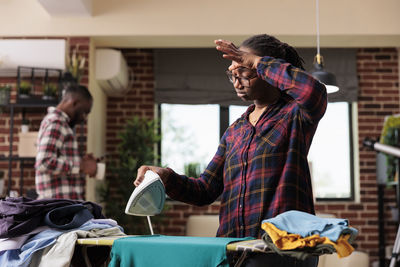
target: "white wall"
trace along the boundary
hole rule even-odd
[[[89,83],[88,88],[92,95],[94,100],[91,112],[88,116],[87,127],[87,153],[92,153],[96,157],[100,157],[106,154],[106,127],[107,97],[97,83],[95,77],[96,56],[95,47],[91,40],[89,51]],[[100,201],[97,194],[96,189],[103,181],[97,180],[93,178],[86,178],[86,200],[96,202]]]
[[[270,33],[296,46],[315,46],[315,0],[282,0],[278,1],[256,0],[243,1],[233,0],[130,0],[93,0],[93,15],[89,17],[51,17],[37,0],[1,0],[0,5],[0,36],[94,36],[96,44],[106,46],[112,45],[136,47],[196,47],[213,46],[212,39],[219,37],[241,40],[246,36],[258,33]],[[321,46],[398,46],[400,42],[400,0],[335,0],[320,0],[320,18]]]

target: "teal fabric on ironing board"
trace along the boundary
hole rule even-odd
[[[203,237],[173,236],[152,235],[150,236],[142,236],[121,238],[114,241],[111,253],[111,260],[108,266],[111,267],[172,267],[205,267],[228,266],[226,251],[226,245],[232,242],[254,239],[255,238],[237,238]]]

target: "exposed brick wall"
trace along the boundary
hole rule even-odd
[[[153,59],[153,54],[152,50],[146,49],[121,49],[129,67],[134,72],[134,81],[131,89],[126,95],[119,97],[107,97],[107,104],[106,138],[106,152],[110,157],[107,158],[109,164],[116,158],[117,146],[120,142],[118,135],[123,129],[127,121],[135,116],[139,116],[145,118],[154,119],[154,82]],[[115,187],[122,186],[116,183],[115,179],[112,179],[113,175],[107,172],[110,187],[112,192],[115,194]]]
[[[369,49],[359,49],[357,56],[357,69],[359,81],[358,119],[360,166],[360,191],[361,203],[357,204],[353,203],[321,203],[317,204],[317,212],[334,214],[338,217],[349,219],[351,224],[359,230],[359,234],[356,245],[358,250],[366,251],[370,256],[372,261],[377,260],[378,250],[378,208],[376,174],[376,153],[363,147],[362,141],[367,137],[375,139],[379,138],[384,121],[385,116],[400,113],[399,98],[399,93],[398,50],[389,48],[381,49],[377,48],[375,49],[367,48]],[[395,190],[392,188],[385,188],[384,192],[385,206],[385,223],[386,245],[393,245],[397,229],[397,225],[391,218],[389,205],[395,205]]]
[[[218,202],[213,203],[212,205],[199,207],[179,202],[173,201],[167,201],[166,204],[167,209],[163,214],[162,220],[156,225],[155,230],[162,234],[181,236],[186,234],[186,225],[189,215],[215,215],[219,214],[219,210],[220,206]]]
[[[10,116],[9,109],[5,108],[0,114],[0,156],[9,156],[9,144],[10,139],[9,135],[10,125]],[[33,165],[35,161],[26,161],[24,165],[23,184],[23,195],[25,195],[27,191],[35,188],[35,175]],[[90,39],[85,37],[70,37],[65,38],[68,42],[70,53],[74,48],[78,47],[78,52],[88,59]],[[42,119],[46,113],[46,109],[26,109],[26,117],[30,122],[30,131],[38,131]],[[14,118],[13,155],[17,155],[19,138],[18,135],[22,119],[22,109],[16,109]],[[12,166],[12,172],[11,189],[20,192],[20,175],[21,163],[18,161],[13,161]],[[15,104],[16,98],[16,77],[0,77],[0,83],[6,83],[12,85],[12,89],[10,102]],[[5,187],[3,194],[6,193],[8,185],[8,161],[0,161],[0,170],[4,171]],[[81,84],[86,85],[88,84],[88,60],[86,60],[84,75],[81,80]],[[77,133],[86,132],[86,126],[82,129],[78,125],[77,129]],[[86,137],[78,139],[84,143],[81,144],[85,147],[85,143]],[[48,39],[46,38],[39,38],[42,39]]]
[[[119,144],[118,134],[123,128],[127,120],[132,118],[135,115],[146,118],[154,119],[154,83],[153,60],[153,55],[152,50],[146,49],[123,49],[122,52],[126,60],[129,67],[133,70],[134,76],[134,82],[132,88],[125,96],[117,97],[108,97],[107,101],[106,150],[108,154],[115,154],[118,142]]]

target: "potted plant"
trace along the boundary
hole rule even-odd
[[[400,115],[392,115],[385,118],[384,124],[381,135],[380,139],[380,143],[396,147],[399,145],[400,121]],[[387,180],[386,182],[392,182],[396,180],[397,171],[396,171],[398,160],[395,156],[389,154],[385,154],[387,160],[386,164]]]
[[[68,71],[79,85],[81,79],[84,74],[84,70],[86,59],[86,58],[77,52],[79,49],[79,45],[74,49],[73,49],[71,57],[67,57],[66,60],[66,67],[67,73]]]
[[[126,186],[132,184],[132,179],[136,176],[138,168],[142,165],[150,165],[154,164],[155,157],[154,148],[154,144],[160,140],[160,136],[156,133],[157,125],[155,121],[134,116],[132,119],[127,121],[123,131],[118,135],[121,142],[118,146],[118,157],[115,162],[111,165],[109,175],[112,175],[112,179],[108,179],[105,184],[101,186],[97,189],[101,199],[101,202],[105,203],[105,212],[107,216],[116,220],[124,228],[125,232],[132,234],[145,233],[149,230],[143,220],[143,217],[126,215],[123,211],[134,188],[133,186]],[[161,219],[163,215],[159,215],[154,218],[154,223]]]
[[[32,84],[29,82],[25,81],[21,81],[19,85],[18,92],[20,98],[29,98],[32,88]]]
[[[55,100],[57,96],[58,90],[58,85],[54,83],[48,83],[50,84],[46,84],[46,86],[45,86],[42,99],[47,100]]]
[[[6,84],[1,84],[0,87],[0,105],[7,105],[9,102],[10,96],[11,86]]]
[[[24,133],[25,133],[29,132],[29,123],[30,123],[28,119],[24,118],[23,117],[21,124],[21,132]]]
[[[186,163],[184,166],[184,172],[186,176],[193,177],[199,177],[201,173],[201,168],[200,163],[196,162],[189,162],[191,163]]]

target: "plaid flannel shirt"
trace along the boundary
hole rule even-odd
[[[314,208],[310,174],[307,159],[307,155],[318,123],[326,110],[327,98],[325,86],[316,80],[309,74],[279,59],[264,57],[257,67],[257,75],[281,91],[281,98],[275,103],[268,106],[254,127],[249,121],[249,114],[256,108],[252,104],[243,115],[227,129],[220,142],[217,152],[200,178],[192,178],[177,174],[171,170],[166,185],[166,190],[169,196],[173,199],[196,205],[212,204],[221,194],[220,219],[220,225],[216,236],[225,237],[242,237],[251,236],[259,239],[262,235],[261,224],[262,220],[270,218],[289,210],[298,210],[314,214]]]
[[[40,198],[63,198],[68,199],[83,200],[85,196],[85,178],[79,174],[81,160],[78,149],[78,144],[76,140],[75,135],[68,123],[69,119],[68,115],[62,111],[52,107],[48,107],[48,113],[42,121],[40,127],[37,143],[37,153],[35,166],[36,174],[36,190]]]

